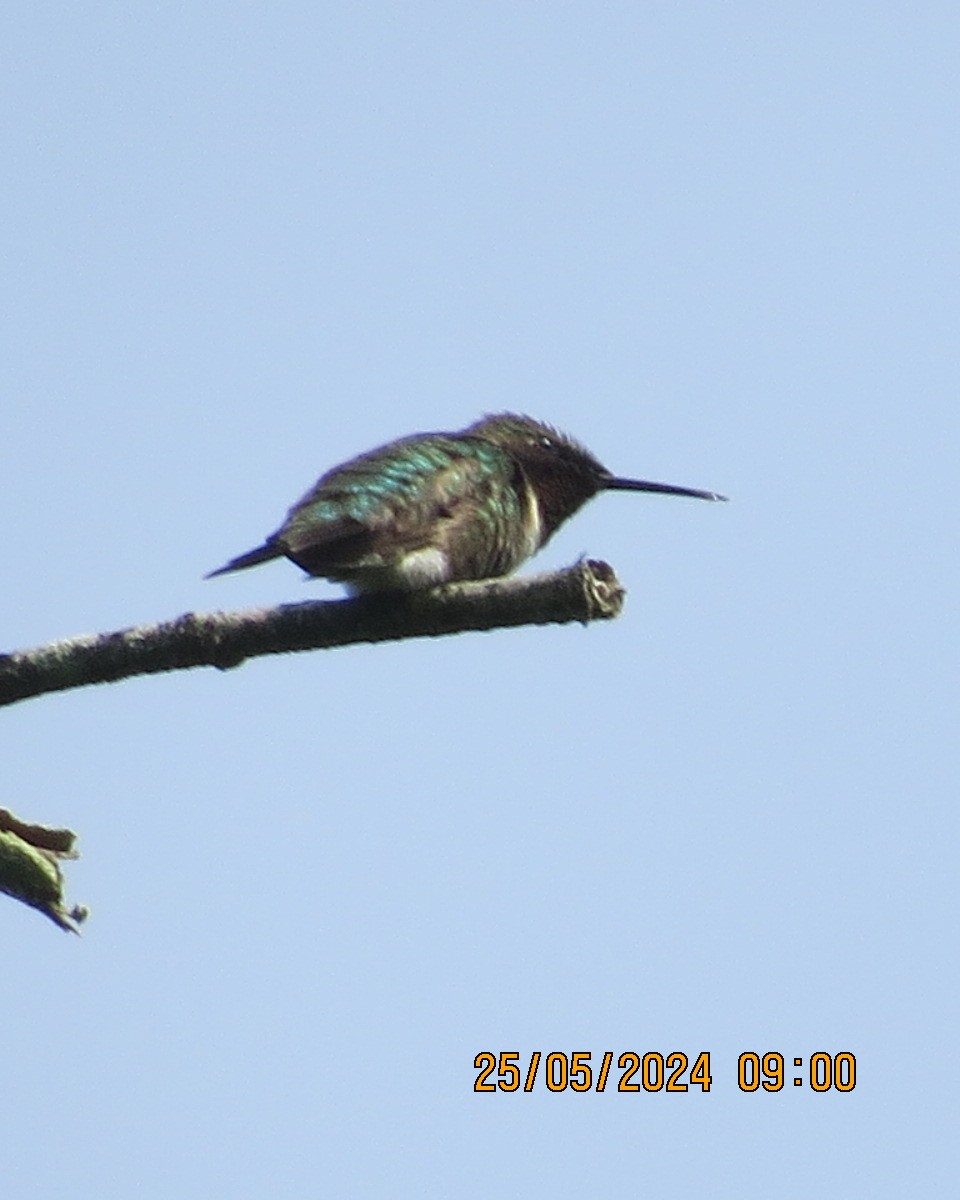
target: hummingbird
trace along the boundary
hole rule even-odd
[[[450,582],[507,576],[537,552],[567,519],[600,491],[639,491],[725,501],[715,492],[615,476],[578,442],[549,425],[523,415],[502,413],[486,416],[460,432],[414,433],[331,468],[289,511],[281,527],[257,547],[234,558],[208,575],[207,579],[285,556],[310,575],[346,584],[352,592],[415,591]]]

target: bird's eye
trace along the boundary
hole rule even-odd
[[[554,440],[548,436],[544,435],[538,438],[538,444],[543,447],[550,449],[554,448]]]

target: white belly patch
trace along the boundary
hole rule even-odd
[[[407,553],[395,569],[400,586],[410,590],[417,590],[447,582],[450,576],[450,567],[446,554],[440,548],[425,548]]]

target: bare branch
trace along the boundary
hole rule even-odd
[[[371,594],[338,601],[310,601],[236,613],[185,614],[173,621],[109,633],[68,639],[30,650],[0,656],[0,706],[43,694],[141,675],[202,666],[232,669],[250,657],[348,645],[533,624],[581,622],[617,617],[625,594],[610,565],[596,560],[584,560],[561,571],[545,575],[462,583],[411,594]]]

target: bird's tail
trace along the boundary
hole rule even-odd
[[[275,542],[267,540],[263,545],[232,559],[223,566],[203,576],[207,579],[251,567],[270,560],[283,556],[284,552]]]

